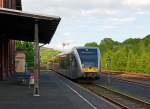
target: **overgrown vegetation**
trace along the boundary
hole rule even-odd
[[[43,64],[47,64],[47,62],[48,62],[55,56],[59,53],[60,53],[60,51],[49,48],[42,47],[40,50],[41,62]]]
[[[34,46],[32,42],[17,41],[16,42],[16,47],[17,49],[21,49],[25,50],[26,54],[26,58],[27,66],[29,67],[33,67],[34,65]],[[52,59],[52,57],[53,57],[57,54],[61,52],[50,48],[41,47],[43,48],[40,48],[40,53],[41,63],[43,64],[47,64],[48,61]]]
[[[34,63],[34,50],[33,43],[29,42],[20,41],[16,41],[16,47],[17,49],[21,49],[25,50],[26,54],[26,58],[27,66],[29,67],[33,67]]]
[[[131,39],[133,38],[128,39],[121,43],[116,41],[114,41],[110,38],[106,38],[102,40],[100,44],[98,44],[94,42],[86,43],[85,46],[90,46],[99,47],[101,52],[101,58],[102,68],[106,69],[106,60],[109,55],[111,59],[111,69],[114,70],[124,71],[141,72],[150,73],[150,35],[149,35],[142,39],[136,38],[138,39]]]

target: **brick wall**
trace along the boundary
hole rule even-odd
[[[0,7],[13,9],[22,10],[21,0],[0,0]]]

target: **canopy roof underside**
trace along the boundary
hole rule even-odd
[[[60,17],[49,16],[33,14],[29,13],[23,13],[25,12],[9,9],[0,8],[0,39],[5,39],[18,40],[34,42],[35,26],[36,21],[38,23],[39,31],[39,43],[49,43],[54,34],[61,19]]]

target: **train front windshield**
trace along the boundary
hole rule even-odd
[[[82,67],[98,67],[98,62],[97,49],[90,49],[86,48],[88,49],[77,49],[79,55],[81,60]]]

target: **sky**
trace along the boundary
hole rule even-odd
[[[150,0],[42,0],[22,0],[23,10],[23,11],[32,12],[36,12],[36,13],[49,15],[58,16],[62,18],[60,23],[50,43],[51,44],[46,45],[46,47],[48,47],[58,49],[69,49],[75,46],[83,46],[85,43],[90,42],[96,42],[99,44],[101,40],[108,37],[113,39],[113,40],[121,42],[129,38],[142,38],[147,35],[150,34],[150,28],[149,30],[150,22]],[[66,42],[66,46],[63,48],[62,44]]]

